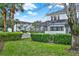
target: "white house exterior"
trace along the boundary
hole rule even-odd
[[[66,34],[70,33],[70,29],[67,23],[68,18],[67,17],[66,13],[66,9],[65,9],[61,10],[61,11],[49,14],[46,15],[51,17],[51,24],[47,26],[47,31],[44,32],[47,34],[59,34],[57,33],[63,34],[61,33]],[[79,4],[76,4],[76,10],[78,22],[79,22]]]
[[[48,26],[47,27],[47,31],[45,31],[45,33],[50,34],[59,34],[57,33],[63,34],[70,33],[70,29],[68,25],[67,26],[66,22],[62,22],[58,23],[60,22],[56,22],[54,23],[53,23]],[[58,19],[58,21],[59,21],[59,20]]]
[[[15,33],[17,31],[30,31],[30,27],[33,25],[31,23],[22,21],[18,21],[20,22],[16,22],[18,23],[14,25],[14,29]]]

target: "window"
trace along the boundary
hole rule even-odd
[[[50,27],[50,30],[53,31],[63,31],[63,29],[64,31],[63,26],[59,26],[61,27]]]

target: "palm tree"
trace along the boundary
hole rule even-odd
[[[3,28],[4,26],[3,31],[6,32],[6,4],[1,3],[0,5],[0,9],[3,19]]]
[[[14,18],[15,8],[15,4],[12,4],[12,6],[10,10],[11,17],[12,21],[12,33],[14,30]]]
[[[12,22],[12,33],[14,30],[14,17],[15,11],[23,11],[22,5],[24,4],[20,3],[19,4],[17,3],[18,4],[13,3],[10,9],[10,11]]]

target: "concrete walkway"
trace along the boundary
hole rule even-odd
[[[31,37],[31,33],[24,33],[21,38],[30,38]]]

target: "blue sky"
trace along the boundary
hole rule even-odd
[[[39,21],[43,21],[50,20],[50,17],[44,16],[48,13],[52,13],[60,10],[64,8],[65,7],[55,4],[53,4],[53,3],[47,6],[44,6],[48,4],[46,3],[25,3],[23,6],[24,12],[16,12],[15,15],[15,19],[19,19],[20,21],[33,22],[39,20]],[[51,9],[51,10],[50,11],[50,9]]]

